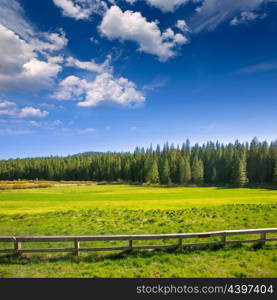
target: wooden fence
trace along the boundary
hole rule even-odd
[[[268,237],[267,234],[277,233],[277,228],[265,228],[261,229],[235,230],[216,231],[212,232],[192,233],[164,234],[134,235],[109,235],[87,236],[0,236],[0,242],[14,243],[14,249],[0,249],[0,253],[15,253],[19,254],[24,253],[47,252],[73,252],[77,254],[81,251],[104,251],[142,249],[172,249],[182,247],[209,245],[223,245],[227,244],[257,242],[264,243],[270,241],[277,241],[277,237]],[[36,249],[22,248],[22,242],[74,242],[74,248],[46,248]],[[128,245],[119,247],[96,247],[90,248],[80,247],[80,242],[87,242],[90,241],[128,241]],[[139,246],[133,244],[134,241],[151,240],[164,240],[166,239],[178,239],[177,243],[173,245],[143,245]],[[197,243],[191,243],[183,244],[183,239],[198,238],[209,238],[211,237],[220,237],[219,241],[213,241]],[[253,234],[259,235],[259,239],[237,240],[227,240],[228,236],[241,235],[255,235]]]

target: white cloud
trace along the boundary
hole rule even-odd
[[[5,108],[16,106],[16,103],[9,101],[3,101],[1,102],[0,103],[0,109]]]
[[[18,115],[19,117],[24,118],[32,117],[41,118],[46,117],[49,113],[46,111],[42,111],[39,109],[31,107],[25,107],[23,108],[22,108]]]
[[[62,125],[63,124],[60,120],[48,121],[39,122],[34,120],[31,120],[29,123],[30,126],[44,129],[53,129],[58,127]]]
[[[124,77],[116,78],[110,73],[103,73],[96,76],[95,80],[91,81],[88,81],[72,75],[67,77],[60,82],[58,91],[53,95],[53,98],[64,100],[73,100],[78,101],[78,106],[87,107],[92,106],[96,106],[102,102],[107,101],[113,102],[125,107],[132,106],[136,106],[145,102],[145,98],[141,92],[137,90],[135,84]]]
[[[144,85],[142,89],[146,91],[148,90],[150,91],[154,91],[161,87],[162,87],[167,83],[169,79],[165,77],[158,77],[160,76],[156,77],[155,79],[148,83]]]
[[[184,4],[191,0],[146,0],[146,2],[150,5],[155,7],[158,8],[164,12],[172,12],[177,9],[177,8],[183,4]],[[126,0],[127,2],[132,4],[138,0]]]
[[[17,114],[16,110],[10,108],[8,109],[0,109],[0,116],[7,116],[12,117],[16,115]]]
[[[66,65],[69,66],[75,67],[81,69],[98,73],[104,72],[106,70],[110,68],[109,64],[110,62],[110,58],[108,57],[105,61],[105,62],[101,64],[97,64],[94,60],[88,61],[81,61],[72,57],[67,57],[66,60]]]
[[[277,68],[277,63],[276,61],[274,62],[265,62],[257,64],[246,66],[242,68],[235,72],[238,74],[247,74],[263,72],[274,70],[276,70]]]
[[[221,23],[228,20],[231,20],[243,12],[247,12],[249,13],[259,9],[261,5],[267,3],[272,2],[276,2],[276,0],[240,0],[236,1],[232,0],[192,0],[201,5],[196,8],[196,14],[193,15],[189,21],[190,28],[196,33],[205,30],[213,30]]]
[[[0,135],[22,135],[29,134],[33,133],[33,131],[27,130],[22,130],[6,129],[0,129]]]
[[[265,17],[266,15],[267,14],[262,14],[260,15],[256,13],[245,11],[243,13],[242,11],[240,15],[235,17],[230,21],[230,25],[236,26],[236,25],[248,23],[250,21],[252,21],[257,19],[261,19]]]
[[[92,128],[87,128],[78,132],[81,134],[92,134],[96,133],[96,129]]]
[[[40,61],[36,59],[33,59],[28,62],[22,66],[22,71],[15,75],[13,74],[0,74],[0,90],[6,91],[13,90],[28,90],[47,89],[51,88],[53,84],[53,80],[62,69],[60,65]]]
[[[183,32],[189,32],[190,30],[185,20],[178,20],[175,26]]]
[[[46,44],[42,42],[38,44],[37,40],[33,40],[29,43],[22,39],[12,31],[0,24],[0,90],[13,90],[49,88],[53,84],[53,80],[62,69],[57,63],[51,62],[51,57],[48,62],[37,59],[39,51],[48,49],[55,50],[59,49],[66,44],[65,38],[63,35],[59,37],[55,34],[52,36],[53,44],[49,43]],[[51,48],[50,45],[54,46]]]
[[[8,74],[17,73],[21,68],[24,63],[28,62],[31,58],[35,57],[35,53],[33,52],[33,48],[23,40],[18,37],[14,32],[8,29],[4,26],[0,24],[0,73]]]
[[[52,86],[57,75],[62,70],[60,65],[63,61],[63,57],[54,53],[66,47],[68,41],[62,29],[57,32],[37,32],[26,19],[23,10],[18,1],[10,1],[0,0],[0,86],[0,90],[35,90],[49,88]]]
[[[49,113],[45,110],[43,111],[39,109],[32,107],[27,107],[19,108],[16,103],[8,101],[4,101],[0,102],[0,116],[15,118],[28,118],[33,117],[38,118],[42,118],[46,117]]]
[[[63,79],[59,84],[59,89],[54,93],[52,97],[56,99],[63,100],[81,100],[86,92],[88,88],[88,82],[85,80],[73,75],[71,75]]]
[[[24,38],[26,38],[32,35],[34,30],[31,24],[27,21],[26,20],[24,16],[24,12],[22,8],[18,2],[14,1],[0,0],[0,8],[1,6],[0,13],[0,23],[14,32]]]
[[[41,126],[39,122],[33,120],[28,123],[33,127],[40,127]]]
[[[99,27],[100,32],[105,36],[112,40],[114,39],[129,40],[136,42],[139,46],[138,50],[158,56],[161,61],[165,61],[169,58],[175,55],[175,48],[179,45],[187,42],[187,38],[180,33],[176,34],[170,29],[168,29],[162,33],[159,28],[156,22],[148,22],[145,17],[142,16],[140,12],[127,11],[123,12],[118,6],[112,6],[106,13]]]
[[[47,60],[49,63],[58,64],[62,64],[64,61],[64,56],[62,55],[53,56],[47,55],[46,58],[47,56]]]
[[[23,71],[22,75],[29,78],[39,78],[41,77],[46,80],[49,78],[55,77],[60,71],[62,67],[56,64],[41,61],[34,58],[28,62],[23,65]]]
[[[46,50],[51,52],[53,51],[57,51],[62,49],[67,45],[68,41],[63,30],[59,30],[61,31],[58,33],[42,33],[41,35],[41,39],[38,39],[34,38],[30,40],[30,43],[34,50],[39,51],[41,51]]]
[[[95,39],[97,38],[92,37],[91,36],[89,40],[93,43],[97,45],[98,43],[99,45],[99,40]]]
[[[71,17],[77,20],[86,19],[88,19],[92,13],[101,13],[107,9],[107,6],[105,2],[100,0],[53,0],[54,4],[60,8],[61,8],[63,16]]]

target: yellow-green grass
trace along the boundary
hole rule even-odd
[[[99,208],[104,209],[108,208],[119,209],[166,209],[182,209],[196,207],[205,207],[226,205],[233,204],[273,204],[277,203],[277,190],[255,189],[240,189],[209,187],[200,188],[196,187],[179,187],[175,188],[115,185],[93,185],[89,186],[76,186],[58,187],[16,190],[8,190],[0,191],[0,214],[34,214],[47,212]]]
[[[56,186],[75,186],[92,185],[97,183],[93,181],[60,181],[40,180],[0,180],[0,190],[20,189],[35,188],[44,188]]]
[[[103,234],[126,234],[198,232],[229,229],[277,227],[277,191],[262,189],[195,188],[171,188],[117,185],[95,185],[93,186],[74,186],[0,191],[0,235],[72,235]],[[173,251],[148,251],[121,253],[81,253],[80,258],[70,254],[26,254],[21,257],[0,254],[0,277],[277,277],[277,247],[275,241],[264,245],[258,244],[218,247],[208,247],[201,249],[181,249]],[[22,247],[72,247],[71,243],[24,243]],[[113,242],[81,243],[81,246],[99,246],[126,245],[127,242]],[[150,242],[155,244],[177,243],[176,239]],[[259,238],[259,236],[237,236],[236,239],[247,238]],[[5,243],[0,243],[0,248],[13,247]],[[143,245],[148,241],[138,241],[134,243]],[[192,239],[186,242],[195,242]]]

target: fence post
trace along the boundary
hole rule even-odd
[[[17,241],[15,237],[14,239],[14,248],[17,255],[20,255],[19,249],[20,251],[22,247],[21,246],[21,242]]]
[[[178,241],[178,243],[177,247],[182,247],[182,241],[181,237]]]
[[[75,254],[78,256],[79,255],[79,251],[78,250],[80,247],[80,242],[77,240],[74,241]]]
[[[224,232],[221,237],[221,244],[224,245],[225,245],[226,241],[226,233]]]
[[[262,232],[261,234],[261,238],[260,238],[262,242],[264,242],[265,244],[266,238],[266,232]]]
[[[132,249],[133,247],[133,240],[129,240],[129,248]]]

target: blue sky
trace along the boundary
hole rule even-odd
[[[272,140],[277,138],[276,100],[277,84],[277,0],[121,0],[50,0],[38,1],[32,0],[10,1],[0,0],[0,158],[58,155],[65,155],[88,151],[121,151],[132,150],[137,146],[168,142],[178,144],[189,138],[192,143],[212,140],[227,143],[235,140],[250,141],[255,135],[261,140]]]

